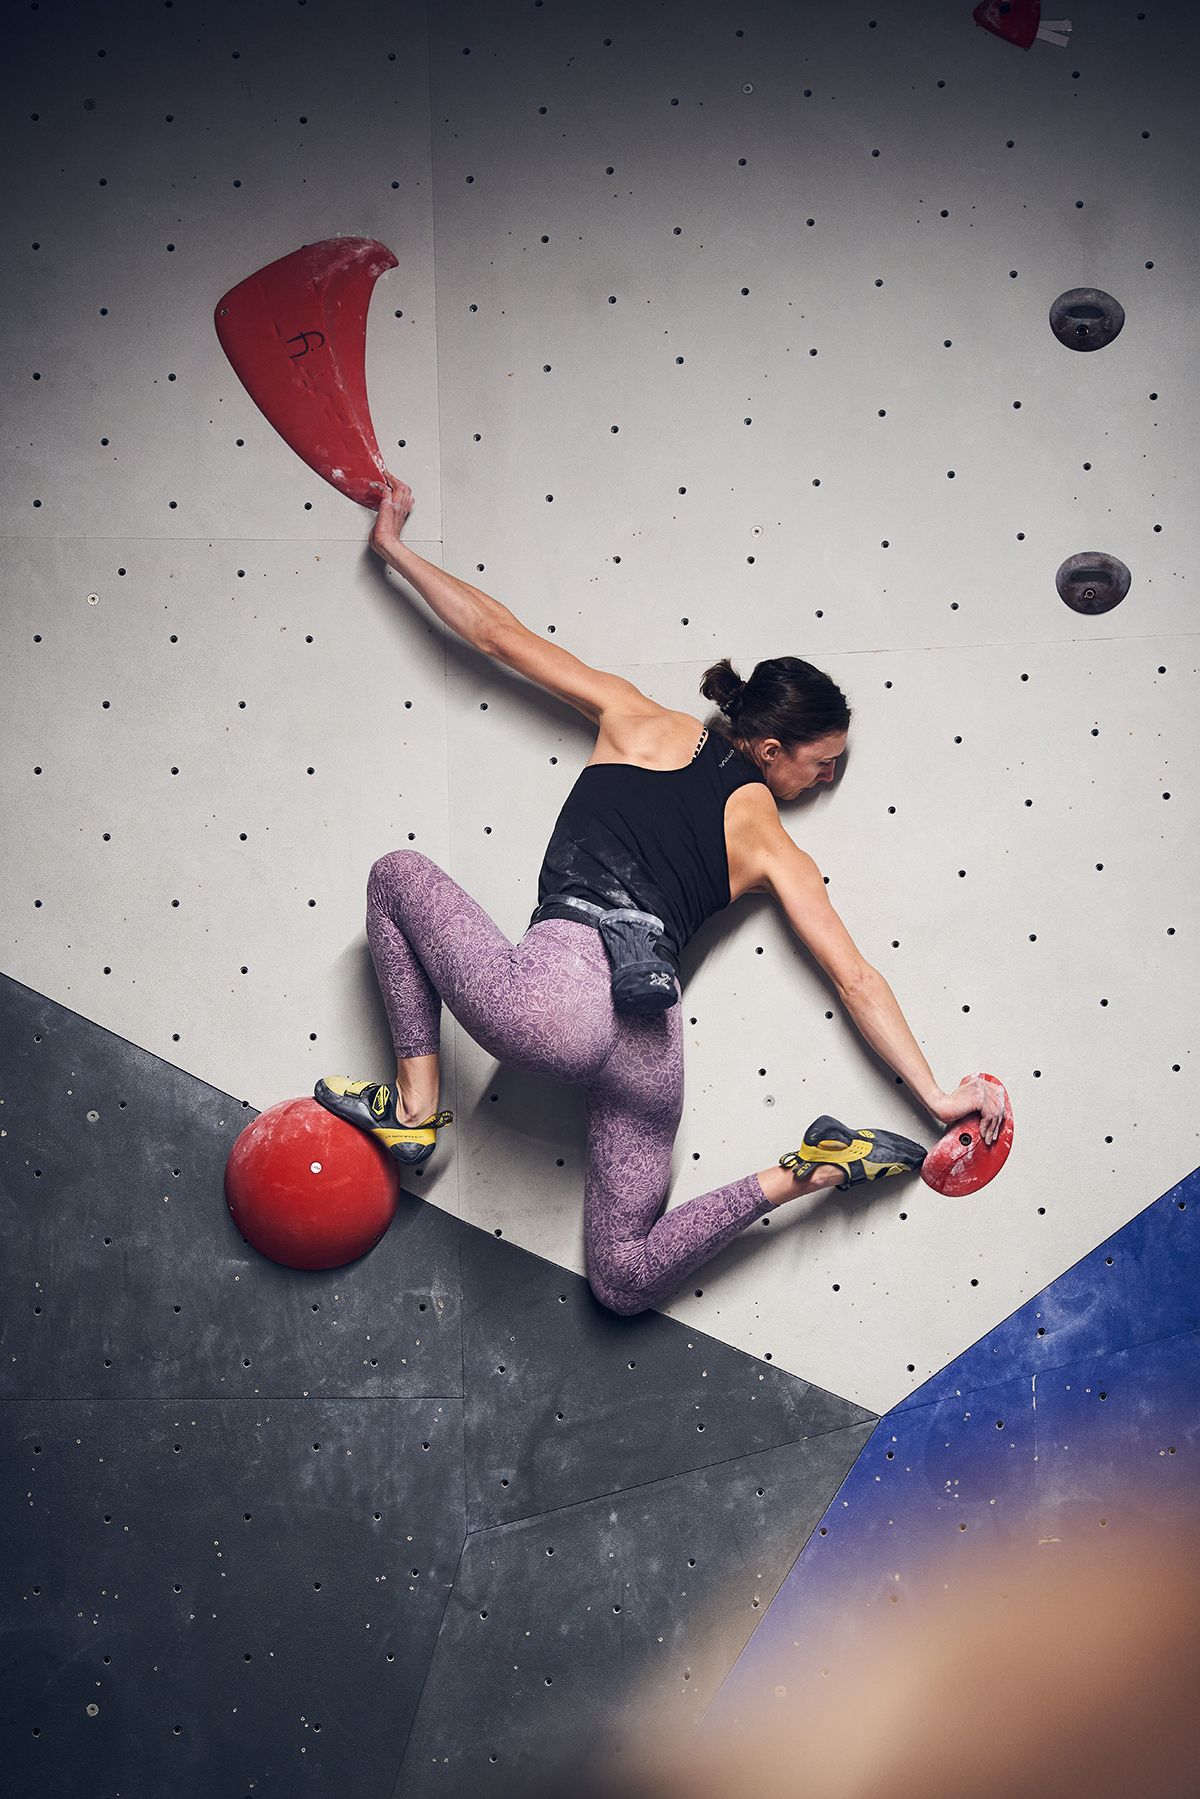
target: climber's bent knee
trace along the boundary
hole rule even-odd
[[[589,1284],[594,1297],[601,1306],[620,1316],[633,1316],[652,1308],[641,1295],[616,1290],[594,1280],[589,1280]]]

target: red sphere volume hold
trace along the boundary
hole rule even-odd
[[[235,1222],[245,1239],[266,1257],[289,1267],[311,1270],[339,1267],[360,1257],[376,1245],[392,1221],[401,1189],[399,1167],[369,1135],[343,1120],[309,1097],[286,1100],[264,1111],[237,1137],[225,1170],[225,1195]]]

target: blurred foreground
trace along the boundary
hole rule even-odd
[[[616,1774],[600,1774],[601,1754],[508,1790],[514,1799],[710,1799],[1026,1799],[1193,1799],[1200,1791],[1200,1531],[1194,1517],[1156,1521],[1151,1510],[1140,1533],[1112,1532],[1094,1516],[1055,1520],[1056,1537],[973,1561],[968,1577],[946,1564],[937,1598],[906,1619],[904,1601],[879,1607],[852,1666],[832,1668],[804,1694],[763,1678],[767,1697],[732,1730],[699,1729],[682,1738],[677,1727],[649,1716],[624,1737]]]

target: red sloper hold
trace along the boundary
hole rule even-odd
[[[993,1075],[982,1073],[961,1077],[965,1080],[978,1078],[998,1088],[1004,1099],[1005,1115],[998,1137],[992,1145],[985,1144],[979,1132],[980,1114],[972,1114],[955,1122],[927,1155],[920,1171],[922,1180],[933,1189],[947,1196],[956,1197],[974,1192],[992,1180],[1007,1160],[1013,1137],[1013,1122],[1011,1105],[1002,1083]]]
[[[974,8],[973,17],[977,25],[1023,49],[1031,47],[1037,35],[1041,17],[1040,0],[984,0]]]
[[[395,255],[375,239],[345,237],[309,244],[262,268],[233,287],[218,301],[213,318],[221,346],[252,399],[275,429],[310,467],[358,504],[377,508],[386,489],[383,464],[369,413],[365,377],[366,318],[374,283],[383,272],[398,265]]]

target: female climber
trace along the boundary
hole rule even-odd
[[[425,1163],[453,1114],[438,1110],[441,1002],[497,1061],[580,1084],[586,1098],[585,1266],[596,1299],[620,1315],[634,1314],[666,1301],[689,1275],[767,1211],[791,1198],[917,1171],[926,1153],[920,1144],[882,1129],[852,1129],[823,1114],[776,1164],[664,1212],[674,1139],[683,1113],[683,1054],[678,957],[703,920],[748,892],[770,892],[829,978],[863,1036],[942,1126],[979,1112],[984,1141],[995,1142],[1003,1121],[1003,1099],[982,1079],[967,1080],[949,1094],[937,1085],[884,977],[864,960],[829,901],[819,869],[780,823],[776,803],[833,778],[851,713],[833,680],[801,660],[784,657],[760,663],[745,683],[725,660],[708,670],[700,689],[728,718],[725,731],[658,704],[625,679],[592,668],[527,629],[505,606],[419,557],[400,541],[414,496],[390,475],[370,545],[466,641],[570,703],[599,729],[595,747],[559,815],[539,876],[538,908],[515,946],[472,898],[430,859],[412,849],[386,853],[370,868],[365,926],[397,1056],[395,1083],[322,1078],[314,1097],[337,1115],[369,1132],[405,1166]]]

